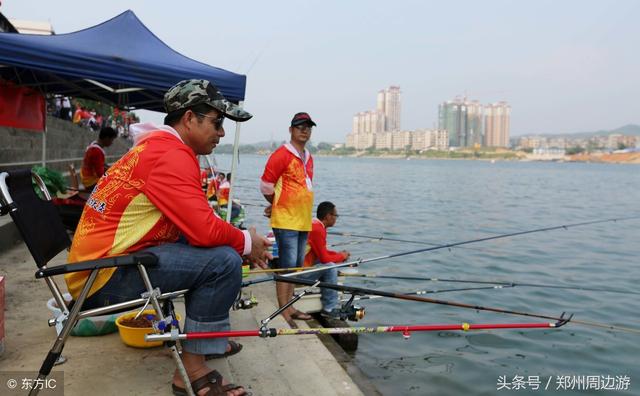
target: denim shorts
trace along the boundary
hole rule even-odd
[[[304,260],[308,232],[274,228],[273,231],[278,247],[279,256],[278,259],[277,268],[289,268],[302,267]]]

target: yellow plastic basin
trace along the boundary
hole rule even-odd
[[[151,327],[132,327],[121,324],[123,320],[134,318],[137,314],[137,310],[136,312],[125,313],[117,318],[115,322],[119,332],[120,337],[124,344],[132,347],[141,348],[149,348],[163,345],[162,341],[146,342],[144,338],[145,335],[154,333],[153,328]],[[152,309],[143,311],[140,317],[144,317],[150,314],[155,315],[156,311]],[[176,314],[178,320],[181,320],[180,315]]]

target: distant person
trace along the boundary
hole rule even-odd
[[[226,177],[219,187],[217,195],[218,204],[219,208],[225,208],[228,206],[231,184],[230,185],[232,173],[227,173]],[[232,202],[232,206],[231,217],[232,219],[240,215],[241,209],[240,205]]]
[[[104,148],[111,146],[117,135],[116,131],[113,128],[107,127],[100,130],[98,141],[93,141],[86,149],[82,164],[81,173],[81,180],[86,190],[92,190],[100,178],[105,172],[105,153]]]
[[[305,256],[304,267],[328,265],[344,262],[350,257],[350,253],[345,250],[338,252],[327,249],[327,229],[334,226],[339,216],[335,205],[332,202],[326,201],[318,205],[316,213],[317,217],[312,220],[312,229],[308,236],[307,251]],[[340,318],[338,304],[338,294],[336,290],[321,288],[321,294],[322,310],[320,315],[336,319]],[[330,269],[301,276],[306,279],[319,280],[323,282],[337,284],[337,268]]]
[[[272,229],[279,249],[278,268],[290,268],[301,267],[303,263],[308,232],[312,229],[311,225],[314,193],[312,184],[313,174],[313,159],[310,153],[305,147],[311,136],[312,129],[316,124],[307,113],[301,112],[294,115],[289,128],[291,138],[290,142],[283,145],[271,154],[265,166],[264,172],[261,178],[261,191],[265,198],[271,205],[265,209],[265,215],[270,216]],[[276,282],[276,291],[278,303],[281,308],[293,297],[294,285],[282,282]],[[311,319],[310,315],[290,307],[282,312],[284,319],[289,323],[292,319],[307,320]]]
[[[230,179],[231,173],[228,173],[225,177],[220,183],[216,193],[218,204],[221,207],[227,205],[229,197],[230,189]]]
[[[77,125],[78,125],[81,123],[82,119],[82,114],[83,110],[80,104],[76,104],[76,108],[73,115],[72,122]]]
[[[70,120],[71,104],[69,97],[65,96],[62,99],[60,114],[60,118],[64,120]]]
[[[219,189],[220,184],[222,183],[225,178],[225,177],[224,173],[220,172],[215,175],[215,177],[210,180],[207,189],[206,195],[208,200],[213,201],[211,200],[216,200],[217,202],[217,193]]]
[[[53,99],[54,105],[54,109],[51,110],[53,110],[52,115],[59,118],[62,118],[61,114],[62,106],[62,97],[60,96],[54,96]]]

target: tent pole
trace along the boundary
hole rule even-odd
[[[45,128],[42,135],[43,135],[42,140],[42,167],[45,167],[46,165],[46,145],[47,127],[45,124]]]
[[[232,208],[233,191],[234,181],[236,178],[236,174],[239,152],[239,147],[240,129],[241,123],[236,121],[236,127],[234,143],[233,150],[233,154],[231,168],[231,180],[229,180],[230,185],[229,196],[227,206],[227,213],[226,220],[229,224],[231,222]],[[238,104],[241,109],[244,106],[242,101]]]

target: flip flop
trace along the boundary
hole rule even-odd
[[[292,319],[300,320],[304,320],[305,321],[313,319],[314,318],[310,315],[301,311],[295,311],[294,313],[290,315]]]
[[[226,396],[228,392],[237,389],[244,388],[241,386],[233,384],[222,385],[223,378],[217,370],[213,370],[205,375],[191,382],[192,389],[196,394],[201,390],[208,387],[209,389],[208,396]],[[172,384],[172,391],[175,396],[187,396],[186,389]],[[244,396],[251,396],[251,393],[245,390]]]
[[[241,351],[243,347],[242,344],[236,342],[231,340],[228,341],[230,347],[229,351],[223,352],[225,353],[215,354],[209,354],[205,355],[205,360],[209,360],[214,359],[228,357],[233,355]]]

